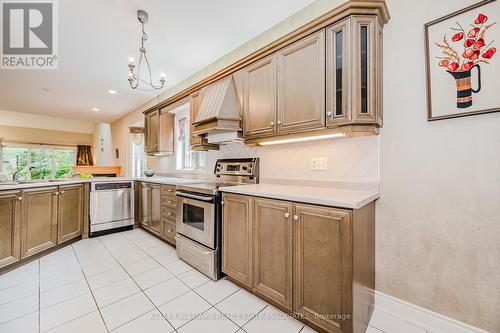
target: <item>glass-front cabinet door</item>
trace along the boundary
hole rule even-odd
[[[328,28],[326,33],[327,71],[326,90],[327,88],[326,107],[326,112],[327,126],[348,124],[351,121],[350,102],[351,90],[349,86],[351,74],[351,20],[348,18]]]
[[[353,15],[331,26],[326,29],[326,112],[327,126],[332,127],[351,124],[377,124],[381,126],[382,100],[382,32],[378,19],[374,16]]]
[[[352,113],[353,121],[357,123],[372,123],[377,122],[377,118],[379,102],[382,97],[381,90],[378,94],[379,85],[379,81],[378,77],[381,76],[381,56],[378,54],[381,47],[378,33],[379,25],[375,16],[353,16],[352,20],[353,44],[352,48],[353,56],[353,104]]]

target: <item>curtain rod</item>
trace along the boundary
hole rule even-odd
[[[70,147],[77,147],[78,145],[91,146],[93,145],[88,143],[84,144],[69,144],[49,143],[37,143],[22,141],[0,141],[0,145],[9,144],[21,144],[37,146],[51,146]]]

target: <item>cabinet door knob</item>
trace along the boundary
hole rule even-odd
[[[171,229],[168,229],[167,232],[170,233],[174,230]]]
[[[299,216],[298,215],[294,215],[293,218],[295,221],[299,221]]]
[[[287,211],[284,215],[285,219],[288,219],[290,215]]]
[[[282,123],[281,119],[280,121],[279,119],[277,122],[277,125],[281,125]]]
[[[23,197],[17,197],[18,202],[19,201],[22,201]]]
[[[221,201],[221,205],[224,205],[226,203],[223,201]]]
[[[59,194],[63,195],[64,193],[64,191],[60,191]]]
[[[170,212],[168,212],[167,215],[170,216],[173,214]]]
[[[271,126],[274,126],[275,124],[272,120],[270,123]]]
[[[330,118],[333,116],[333,113],[330,111],[327,112],[327,117]]]

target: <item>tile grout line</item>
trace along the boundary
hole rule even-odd
[[[174,330],[176,333],[177,331],[175,328],[168,320],[159,309],[156,305],[149,297],[144,291],[141,287],[130,274],[114,256],[112,253],[104,243],[98,238],[98,239],[103,245],[106,249],[113,257],[127,274],[128,274],[130,278],[137,286],[140,290],[140,291],[151,303],[154,307],[169,324]],[[151,311],[152,310],[148,310],[148,311],[130,320],[115,328],[116,329],[125,325],[138,318]],[[151,256],[143,250],[142,250],[146,255]],[[175,276],[172,272],[168,272],[172,274]],[[167,279],[166,281],[170,280],[171,279]],[[130,241],[128,238],[126,239]],[[154,259],[152,256],[150,257]]]
[[[174,273],[169,271],[168,268],[163,265],[159,262],[155,258],[145,251],[147,255],[148,255],[154,260],[156,261],[163,267],[168,271],[175,277],[185,285],[192,291],[210,305],[210,308],[201,313],[200,313],[177,328],[173,328],[176,330],[186,325],[190,322],[201,316],[204,313],[212,309],[214,309],[238,327],[238,329],[243,329],[243,327],[238,325],[215,306],[219,304],[236,293],[242,289],[237,285],[238,289],[217,302],[217,303],[213,304],[206,299],[195,290],[195,288],[192,288],[183,281],[177,277]],[[189,291],[172,299],[165,303],[160,305],[160,307],[188,293]],[[202,286],[214,280],[210,280],[196,287],[198,288]],[[189,272],[191,270],[184,272],[180,273],[179,275]],[[245,325],[254,318],[253,316],[250,320],[245,323]],[[163,315],[164,318],[163,313],[162,313],[157,306],[159,312]],[[265,309],[268,306],[266,305],[261,311]],[[196,269],[193,266],[192,270]]]
[[[122,265],[114,256],[110,249],[106,245],[101,239],[97,238],[97,239],[102,245],[104,249],[109,252],[111,256],[118,264],[129,276],[134,282],[140,290],[160,313],[165,320],[173,327],[176,332],[177,330],[168,320],[158,308],[174,300],[183,296],[189,292],[192,291],[211,306],[203,312],[198,314],[188,321],[180,326],[178,327],[180,328],[199,317],[204,313],[212,309],[214,309],[236,325],[239,329],[243,329],[243,326],[249,323],[259,313],[265,309],[267,305],[260,311],[242,326],[240,326],[232,320],[219,310],[216,306],[242,289],[238,285],[238,289],[233,292],[217,302],[213,304],[206,299],[195,290],[196,289],[214,280],[209,280],[193,288],[188,285],[182,280],[178,278],[178,276],[171,272],[163,265],[159,262],[151,255],[138,246],[137,247],[147,255],[155,261],[163,268],[173,275],[172,277],[147,288],[148,289],[171,279],[176,278],[190,290],[158,306],[156,306],[146,294],[142,288]],[[99,312],[108,332],[110,332],[105,322],[98,304],[94,296],[93,291],[88,283],[86,273],[81,269],[85,280]],[[80,318],[92,312],[88,312],[69,321],[56,326],[50,329],[58,327]],[[104,306],[106,307],[117,302],[122,300],[128,297],[138,294],[139,292],[134,294],[113,302]],[[71,244],[71,246],[74,254],[78,264],[81,265],[75,250]],[[73,283],[79,280],[68,283],[60,286],[48,289],[50,290]],[[195,269],[193,269],[183,272],[177,275],[185,274]],[[119,326],[120,327],[138,318],[137,317]],[[49,307],[66,302],[67,300],[52,305]],[[129,242],[135,243],[127,237],[125,237]],[[102,272],[103,273],[111,271],[112,269]],[[99,275],[101,273],[98,273],[91,276]],[[145,314],[146,313],[139,315],[139,317]],[[174,260],[173,262],[181,260]],[[80,295],[76,297],[84,296]],[[22,318],[20,317],[15,319]],[[39,330],[41,329],[39,326]]]
[[[185,272],[176,275],[172,272],[155,258],[144,250],[142,250],[162,267],[172,274],[173,277],[154,285],[145,289],[153,288],[152,287],[174,278],[176,278],[190,290],[158,306],[152,302],[142,288],[138,284],[138,286],[145,295],[165,319],[174,329],[177,333],[177,330],[168,320],[158,308],[170,302],[183,296],[192,291],[210,305],[208,309],[203,312],[198,314],[188,321],[177,328],[180,328],[199,317],[204,313],[212,309],[214,309],[220,313],[225,317],[236,325],[240,329],[242,328],[235,323],[223,313],[214,306],[223,301],[237,292],[241,289],[240,287],[235,291],[218,302],[214,305],[210,302],[204,298],[182,280],[178,278],[178,276],[191,271],[195,269],[194,268]],[[214,280],[210,280],[203,283],[196,287],[197,288],[208,283]],[[133,240],[130,240],[127,236],[126,238],[130,241],[137,245]],[[171,262],[182,261],[179,259]],[[134,282],[136,281],[130,276]],[[130,321],[137,319],[136,317]],[[107,248],[104,242],[103,245]],[[129,272],[124,269],[127,273]],[[125,322],[122,326],[126,324]]]
[[[110,332],[100,310],[99,305],[98,305],[93,292],[89,284],[85,273],[83,270],[83,268],[80,269],[82,269],[82,273],[84,277],[84,279],[89,289],[91,295],[93,299],[100,316],[107,331],[108,332]],[[73,251],[79,265],[80,265],[80,262],[77,255],[73,245],[71,245]],[[86,315],[89,313],[85,314]],[[85,315],[81,316],[82,317]]]

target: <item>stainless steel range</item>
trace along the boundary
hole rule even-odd
[[[177,232],[176,241],[177,253],[180,258],[214,280],[221,277],[221,248],[222,213],[221,196],[218,190],[219,187],[259,183],[259,160],[255,158],[243,158],[241,159],[221,159],[217,161],[214,172],[217,177],[217,181],[182,185],[177,185],[177,215],[176,226]]]

